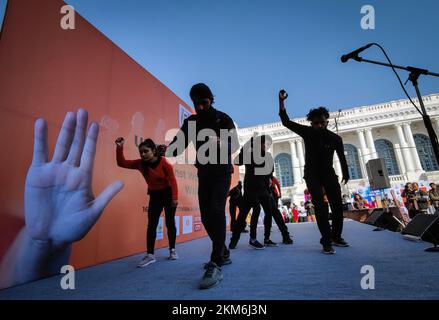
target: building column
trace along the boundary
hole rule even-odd
[[[365,129],[367,145],[370,152],[370,158],[373,159],[378,158],[377,153],[375,147],[374,141],[371,129]]]
[[[358,150],[357,148],[358,154],[360,165],[361,172],[362,176],[362,179],[368,179],[366,167],[363,159],[362,152],[361,148],[359,148]]]
[[[274,158],[274,152],[273,154],[274,147],[274,143],[273,141],[270,145],[270,146],[267,151],[273,156],[273,160]]]
[[[304,155],[303,140],[296,140],[297,152],[298,157],[299,161],[300,169],[301,173],[301,177],[305,176],[304,175],[304,168],[305,162]]]
[[[413,172],[414,170],[413,162],[411,153],[408,147],[408,145],[405,139],[401,124],[394,124],[395,128],[397,132],[399,143],[404,160],[405,168],[407,172]]]
[[[403,154],[401,150],[401,146],[399,144],[395,143],[394,145],[394,149],[398,164],[399,170],[400,168],[400,173],[404,176],[407,171],[406,166],[405,166]]]
[[[435,131],[436,129],[436,133],[439,137],[439,118],[437,118],[433,120]]]
[[[423,171],[419,156],[417,150],[412,131],[410,125],[410,123],[404,123],[403,126],[404,131],[411,153],[413,161],[415,171]]]
[[[358,130],[357,133],[360,144],[361,157],[363,161],[364,165],[366,165],[370,158],[369,151],[366,145],[366,143],[364,135],[364,130]]]
[[[298,184],[303,183],[303,179],[301,174],[299,161],[297,157],[295,141],[290,141],[291,157],[293,173],[294,184]]]

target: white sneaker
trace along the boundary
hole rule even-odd
[[[138,267],[146,267],[148,265],[156,262],[155,256],[151,254],[147,254],[139,263],[137,266]]]
[[[178,258],[178,256],[175,249],[171,249],[170,252],[169,258],[167,259],[172,260],[177,260]]]

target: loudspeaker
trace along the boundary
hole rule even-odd
[[[383,158],[378,158],[376,159],[372,159],[368,161],[366,165],[367,173],[370,185],[372,190],[386,189],[391,187],[388,172]]]
[[[439,244],[439,213],[436,211],[435,215],[427,214],[418,214],[410,221],[406,227],[401,233],[409,238],[421,239],[422,240],[434,244],[435,246]]]
[[[387,229],[395,232],[399,230],[400,225],[398,221],[394,218],[391,212],[387,212],[382,209],[375,209],[370,216],[366,219],[365,223],[371,225],[381,228]]]

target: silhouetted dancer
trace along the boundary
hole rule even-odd
[[[229,249],[234,249],[238,243],[242,229],[245,227],[245,221],[251,208],[253,208],[251,220],[250,237],[249,245],[256,249],[263,249],[264,245],[257,241],[257,225],[260,212],[260,206],[262,206],[265,213],[275,217],[276,222],[278,222],[278,218],[275,211],[274,200],[270,190],[273,170],[273,159],[270,153],[266,151],[266,135],[252,138],[242,147],[238,156],[234,162],[239,165],[245,165],[244,190],[243,200],[229,246]],[[284,229],[281,224],[279,225],[285,242],[293,243],[283,222]],[[268,238],[269,245],[277,245]]]
[[[210,261],[205,265],[206,270],[199,285],[200,289],[210,288],[218,284],[223,278],[221,266],[231,263],[229,250],[225,246],[226,230],[226,223],[225,208],[233,171],[233,164],[231,158],[231,154],[240,147],[235,126],[232,119],[226,114],[217,110],[213,107],[214,97],[210,89],[207,85],[201,83],[193,86],[190,91],[190,95],[197,113],[186,118],[180,130],[168,148],[167,156],[176,156],[182,153],[192,141],[197,151],[197,160],[195,165],[198,171],[198,198],[202,222],[212,242],[212,251]],[[214,144],[218,155],[212,159],[210,152],[212,148],[205,148],[210,144]],[[230,134],[223,139],[221,133]],[[222,159],[225,150],[226,159]]]
[[[279,115],[283,125],[303,138],[305,146],[305,162],[304,177],[314,205],[317,222],[322,237],[320,241],[323,247],[323,252],[329,254],[335,253],[332,244],[338,246],[347,247],[348,243],[342,238],[343,220],[343,211],[341,190],[337,175],[335,173],[333,166],[333,160],[334,150],[337,154],[341,165],[343,175],[342,182],[347,183],[350,177],[344,151],[343,142],[341,137],[327,129],[328,123],[329,113],[327,109],[323,107],[315,109],[311,109],[307,116],[307,120],[311,122],[311,126],[302,125],[290,120],[286,112],[284,102],[288,95],[283,89],[279,93]],[[328,208],[324,203],[324,198],[323,189],[325,190],[332,210],[332,229],[329,223],[328,216]]]

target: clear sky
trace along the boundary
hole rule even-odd
[[[210,86],[216,97],[216,106],[230,115],[240,127],[278,121],[277,108],[277,91],[284,87],[289,93],[287,107],[291,117],[303,117],[310,107],[326,105],[331,111],[404,98],[404,94],[390,69],[351,61],[343,65],[339,59],[341,55],[372,41],[383,45],[395,64],[419,66],[439,73],[439,0],[379,0],[284,0],[66,0],[83,16],[185,101],[190,103],[188,93],[192,83],[205,82]],[[360,27],[361,7],[367,3],[375,8],[375,30],[364,30]],[[426,94],[439,92],[439,78],[424,78],[420,81],[421,93]],[[385,60],[377,48],[371,48],[362,55],[366,58]],[[5,0],[0,0],[0,19],[5,4]],[[412,87],[407,85],[410,93],[414,95]],[[405,82],[406,73],[400,72]]]

